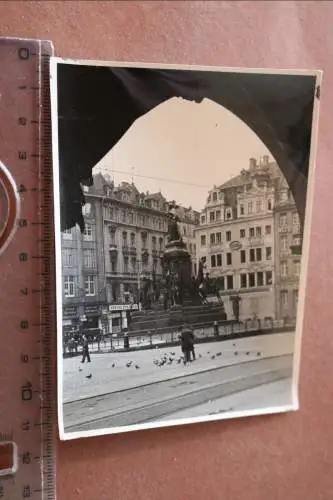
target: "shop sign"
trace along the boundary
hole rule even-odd
[[[118,305],[114,304],[116,305],[109,305],[109,311],[123,311],[132,310],[136,310],[138,309],[138,305],[136,304],[128,304]]]
[[[65,306],[63,310],[63,317],[66,318],[76,317],[77,315],[77,307],[75,306]]]
[[[98,315],[99,313],[99,305],[86,305],[84,311],[85,311],[85,315]]]
[[[236,241],[232,241],[229,246],[231,250],[236,251],[241,249],[242,248],[242,244],[240,242]]]
[[[63,320],[62,323],[63,327],[70,326],[72,326],[72,320]]]

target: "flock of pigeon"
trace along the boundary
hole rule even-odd
[[[159,368],[166,365],[179,364],[184,363],[184,356],[177,356],[176,352],[162,352],[159,359],[154,359],[153,362],[154,365]],[[259,358],[262,354],[261,352],[245,351],[229,350],[224,352],[224,354],[228,354],[233,353],[234,357],[240,354],[246,354],[246,356],[254,355]],[[125,368],[134,368],[137,370],[141,368],[140,365],[135,363],[132,360],[125,363]],[[209,351],[205,354],[210,357],[211,360],[214,360],[219,357],[223,355],[222,351],[213,354]],[[91,373],[85,377],[88,379],[93,378]],[[116,364],[114,361],[110,368],[115,368]],[[199,354],[197,359],[203,358],[203,354]],[[236,349],[236,344],[233,344],[233,348]],[[83,371],[81,367],[79,367],[79,371]]]

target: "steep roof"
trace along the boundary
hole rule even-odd
[[[251,181],[251,177],[252,173],[264,173],[266,168],[273,179],[278,179],[283,178],[283,174],[278,166],[275,162],[270,162],[267,166],[259,165],[257,170],[250,171],[250,169],[244,170],[238,175],[230,179],[224,183],[219,186],[219,189],[224,189],[243,186],[247,184]]]

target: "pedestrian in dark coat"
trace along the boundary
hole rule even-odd
[[[84,334],[82,338],[82,358],[81,363],[84,363],[87,358],[87,362],[91,362],[89,350],[89,342],[87,336]]]
[[[180,340],[181,344],[181,348],[184,355],[184,364],[191,361],[191,353],[194,361],[195,357],[194,342],[195,341],[194,334],[191,328],[189,326],[187,327],[183,327],[181,331]]]

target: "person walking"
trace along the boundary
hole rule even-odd
[[[84,363],[87,358],[87,362],[91,362],[89,350],[89,342],[87,336],[84,334],[82,338],[82,358],[81,363]]]
[[[195,360],[195,353],[194,344],[195,340],[194,335],[192,329],[188,326],[184,326],[186,327],[182,327],[180,337],[181,347],[184,357],[184,364],[185,364],[192,361],[192,359]],[[192,358],[191,360],[191,356],[192,354]]]

